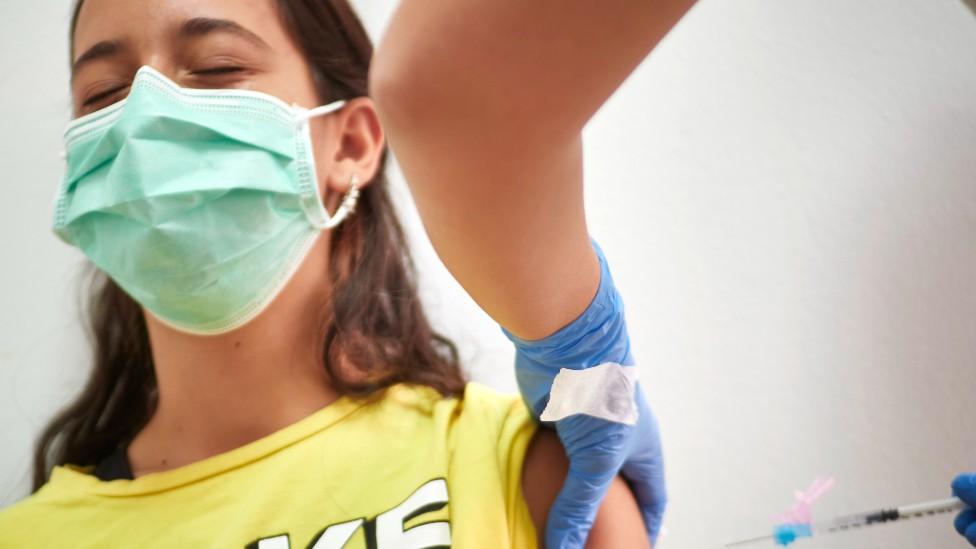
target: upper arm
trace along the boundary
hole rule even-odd
[[[391,147],[403,171],[428,236],[443,263],[475,301],[497,322],[523,339],[541,339],[578,317],[591,300],[599,283],[599,263],[589,241],[584,212],[581,130],[585,123],[693,2],[689,0],[615,0],[603,2],[553,0],[405,0],[399,5],[376,52],[370,74],[370,91]]]
[[[528,448],[522,470],[522,491],[539,537],[539,548],[543,547],[546,520],[549,511],[561,487],[568,470],[568,460],[555,432],[546,428],[538,428]],[[639,509],[631,491],[622,477],[617,476],[612,483],[599,509],[586,543],[586,549],[618,548],[623,547],[638,549],[650,547]]]

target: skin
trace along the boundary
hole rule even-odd
[[[324,233],[289,283],[262,315],[238,329],[219,336],[199,337],[173,330],[145,312],[160,394],[159,407],[150,421],[129,446],[128,457],[135,476],[176,468],[238,447],[268,435],[330,404],[338,397],[325,372],[319,350],[318,312],[326,299],[329,232]],[[271,0],[85,0],[72,43],[75,63],[71,85],[75,117],[88,114],[124,98],[137,68],[149,64],[183,87],[249,89],[274,95],[287,102],[310,108],[320,104],[307,63],[281,24]],[[354,172],[363,183],[370,180],[378,168],[385,136],[372,98],[351,99],[337,114],[311,120],[320,191],[330,212],[334,212]],[[569,464],[555,433],[541,429],[530,444],[523,469],[522,488],[541,541],[547,514],[566,474]],[[629,489],[618,476],[602,506],[586,547],[646,547],[641,520]],[[202,18],[230,20],[249,33],[221,29],[181,33],[187,21]],[[582,282],[590,283],[591,298],[599,272],[590,270]],[[92,58],[92,49],[110,52]],[[104,47],[105,42],[118,42],[115,48]]]

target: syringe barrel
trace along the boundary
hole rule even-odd
[[[897,509],[885,509],[874,512],[860,513],[837,517],[822,524],[821,528],[828,532],[834,532],[863,527],[878,523],[885,522],[897,519],[899,515]],[[819,528],[814,528],[815,531]]]
[[[959,498],[954,497],[945,499],[910,505],[901,506],[897,509],[901,516],[906,516],[926,514],[932,514],[946,512],[950,512],[964,508],[965,506]]]

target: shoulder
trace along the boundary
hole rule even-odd
[[[415,384],[401,384],[391,387],[383,398],[378,410],[386,410],[384,415],[397,417],[399,422],[408,421],[423,423],[448,438],[452,446],[476,446],[485,452],[492,451],[505,470],[511,469],[516,473],[520,470],[525,449],[538,425],[519,394],[502,392],[481,383],[470,381],[465,385],[462,395],[444,396],[431,387]]]
[[[540,547],[544,546],[543,541],[547,516],[561,488],[569,468],[569,462],[556,432],[548,428],[539,428],[529,444],[522,471],[522,490],[539,537]],[[612,483],[599,509],[586,544],[587,549],[623,547],[636,548],[650,547],[636,501],[624,479],[618,475]]]
[[[440,407],[462,425],[473,427],[477,425],[479,429],[493,432],[497,437],[506,438],[514,436],[514,432],[530,427],[534,430],[535,424],[530,412],[519,394],[501,392],[489,386],[470,380],[465,386],[463,394],[457,397],[429,397],[436,400],[434,407]]]

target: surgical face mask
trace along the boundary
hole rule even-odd
[[[319,193],[308,119],[338,110],[345,102],[340,100],[312,110],[288,105],[274,96],[246,90],[207,90],[182,88],[157,71],[145,65],[137,72],[126,100],[72,121],[65,132],[66,171],[56,198],[53,229],[63,241],[76,247],[148,311],[164,323],[190,334],[209,335],[230,331],[250,321],[265,309],[288,282],[323,230],[334,227],[353,210],[358,192],[354,184],[334,216],[328,215]]]

